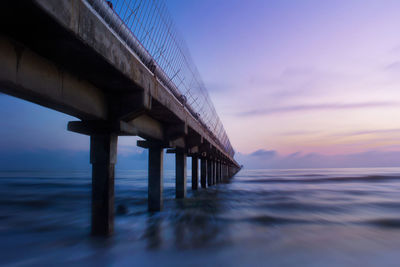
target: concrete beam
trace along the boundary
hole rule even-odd
[[[143,91],[124,92],[116,93],[111,96],[110,110],[111,116],[114,120],[118,120],[131,121],[139,116],[143,115],[151,110],[152,102],[152,98],[148,91],[142,90]]]
[[[199,152],[199,148],[198,146],[194,146],[188,149],[188,154],[191,155],[196,155],[196,156],[200,154]]]
[[[181,137],[181,138],[176,139],[172,141],[168,141],[169,147],[179,148],[179,150],[183,150],[181,149],[187,150],[186,147],[185,138]]]
[[[3,35],[0,35],[0,91],[13,96],[18,97],[61,112],[83,119],[93,120],[94,119],[107,119],[108,113],[108,106],[106,98],[102,91],[86,81],[79,78],[50,61],[32,51],[25,46]]]
[[[169,140],[174,141],[174,140],[182,138],[188,135],[188,128],[187,124],[183,123],[179,123],[181,124],[176,124],[168,125],[168,126],[165,131],[166,139]]]
[[[133,136],[138,135],[138,130],[131,125],[127,123],[120,121],[113,122],[105,121],[94,121],[69,121],[67,128],[69,131],[76,132],[82,134],[88,135],[104,133],[102,134],[113,133],[121,136],[125,135],[129,136]]]
[[[164,140],[164,130],[162,124],[156,120],[152,118],[147,115],[142,115],[128,122],[129,124],[138,130],[138,135],[143,138],[151,140]]]
[[[190,131],[190,132],[186,139],[187,146],[188,148],[199,147],[203,144],[204,140],[203,137],[192,131]]]

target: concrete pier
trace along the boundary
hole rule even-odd
[[[106,20],[105,15],[113,11],[100,0],[87,1],[79,0],[69,1],[34,0],[30,1],[3,1],[0,10],[0,92],[35,103],[77,118],[77,121],[68,122],[68,130],[90,136],[90,162],[92,166],[92,199],[91,226],[92,234],[107,236],[113,232],[114,222],[114,181],[118,136],[138,136],[146,141],[138,141],[138,146],[148,149],[148,211],[160,211],[163,207],[163,150],[168,147],[176,156],[176,198],[186,197],[186,153],[193,157],[192,178],[192,190],[198,189],[198,157],[201,157],[201,187],[206,188],[221,180],[217,173],[216,161],[225,161],[225,180],[231,177],[241,168],[234,158],[234,151],[227,138],[222,139],[203,120],[205,114],[200,114],[187,102],[185,92],[175,92],[174,82],[170,79],[166,82],[161,79],[165,70],[154,68],[153,60],[145,60],[138,54],[142,49],[141,45],[137,51],[130,47],[133,42],[129,42],[121,34],[129,31],[113,31],[111,26],[122,26],[116,15],[113,20]],[[107,12],[98,14],[91,4],[95,3],[106,8]]]
[[[184,198],[186,197],[187,173],[187,156],[185,152],[179,149],[180,150],[177,150],[175,154],[176,162],[176,169],[175,167],[176,173],[176,198],[181,199],[179,198]]]
[[[199,184],[198,177],[198,157],[196,156],[192,156],[192,190],[197,190],[198,188],[198,182]]]
[[[98,135],[92,135],[90,139],[90,162],[92,165],[92,203],[91,226],[91,233],[94,235],[108,235],[112,234],[114,226],[114,176],[117,153],[117,135],[113,134],[102,134]]]
[[[208,164],[207,163],[207,159],[205,158],[201,158],[201,186],[202,188],[206,188],[207,186],[207,168]]]

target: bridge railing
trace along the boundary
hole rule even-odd
[[[101,0],[86,0],[108,25],[136,54],[141,60],[203,126],[207,130],[217,143],[219,143],[228,154],[233,157],[234,151],[221,121],[210,98],[207,90],[192,59],[184,41],[180,36],[169,13],[165,4],[162,0],[113,0],[109,1]]]

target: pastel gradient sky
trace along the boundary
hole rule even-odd
[[[168,0],[169,5],[178,25],[186,40],[234,146],[240,152],[249,153],[258,149],[273,149],[284,155],[300,151],[304,153],[316,152],[325,154],[354,153],[372,150],[400,150],[400,1],[374,0],[345,0],[337,1],[304,0],[300,1],[232,0],[226,1],[216,0],[190,1]]]
[[[333,159],[343,162],[352,162],[352,157],[347,156],[340,159],[333,155],[358,155],[354,162],[376,159],[397,159],[389,165],[400,165],[400,1],[396,0],[291,0],[189,0],[167,0],[166,2],[202,76],[239,158],[257,156],[263,159],[257,167],[263,166],[272,157],[279,167],[291,167],[281,162],[304,160],[298,156],[312,155],[326,161]],[[0,149],[5,150],[62,150],[87,151],[89,147],[89,138],[66,131],[66,123],[74,118],[0,94],[0,117],[4,126],[0,129]],[[135,138],[120,138],[119,153],[142,153],[135,147]]]

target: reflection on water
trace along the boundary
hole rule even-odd
[[[398,266],[400,259],[397,252],[400,245],[400,169],[381,168],[375,169],[261,170],[242,170],[231,182],[195,192],[188,190],[188,199],[175,200],[173,172],[166,172],[164,196],[165,200],[164,211],[157,213],[147,213],[147,185],[146,172],[140,171],[116,172],[116,210],[115,235],[109,239],[89,237],[90,205],[90,173],[80,172],[0,172],[0,265],[60,265],[76,264],[94,266],[103,265],[149,266],[158,265],[175,266],[179,265],[218,266],[225,264],[240,266],[288,265],[293,266],[350,266],[362,264],[366,266]]]

